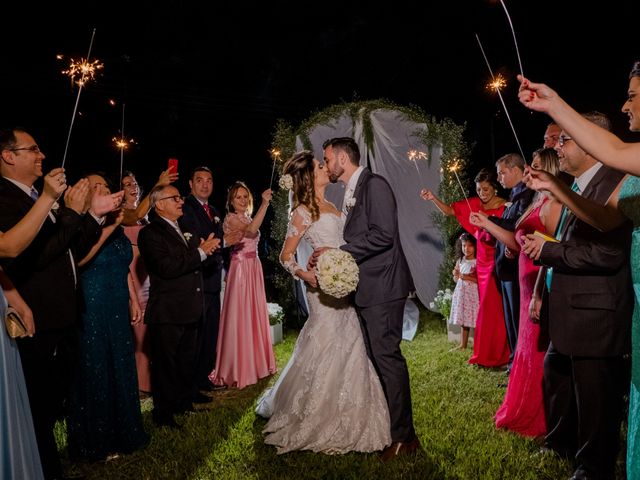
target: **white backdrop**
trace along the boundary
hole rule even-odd
[[[418,196],[423,187],[437,192],[440,182],[440,160],[442,149],[440,143],[430,151],[413,133],[426,130],[426,125],[406,120],[402,114],[396,111],[381,109],[370,112],[373,129],[373,149],[368,148],[364,139],[361,120],[354,122],[350,116],[344,114],[330,125],[319,125],[308,133],[316,158],[322,162],[322,145],[325,140],[334,137],[349,136],[355,139],[359,146],[361,154],[361,164],[387,179],[394,192],[398,207],[398,218],[401,241],[415,284],[417,297],[427,306],[436,294],[438,283],[438,270],[442,261],[443,243],[441,234],[431,217],[432,208]],[[326,197],[340,209],[345,187],[339,183],[327,188]],[[408,150],[417,150],[427,153],[430,159],[418,161],[419,176],[415,164],[408,159]],[[310,252],[310,246],[301,244],[298,251],[298,263],[305,266]],[[296,142],[297,151],[305,148],[299,136]]]

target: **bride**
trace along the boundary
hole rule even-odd
[[[307,283],[309,316],[297,339],[293,354],[275,386],[262,397],[257,408],[259,414],[270,418],[263,431],[266,435],[265,443],[276,446],[278,454],[296,450],[309,450],[326,453],[369,452],[380,450],[391,443],[388,407],[378,376],[367,355],[357,314],[347,298],[339,299],[329,296],[318,289],[314,271],[308,271],[296,263],[294,254],[302,237],[315,248],[321,246],[338,247],[344,243],[342,235],[344,219],[334,205],[324,199],[324,192],[329,180],[328,173],[308,150],[293,154],[284,167],[283,174],[291,176],[294,206],[280,258],[282,264],[291,274]]]

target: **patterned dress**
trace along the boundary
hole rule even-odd
[[[452,297],[451,311],[449,319],[449,323],[466,327],[474,328],[476,324],[476,319],[478,314],[479,300],[477,283],[459,278],[456,284]],[[468,275],[474,273],[476,269],[476,259],[468,260],[463,258],[458,261],[459,270],[462,275]]]
[[[619,193],[618,207],[626,216],[632,220],[634,228],[632,233],[631,254],[631,263],[632,277],[635,296],[635,303],[632,324],[632,365],[627,436],[627,478],[632,479],[640,478],[640,177],[628,176]]]

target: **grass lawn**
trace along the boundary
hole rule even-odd
[[[425,451],[413,457],[382,464],[375,454],[352,454],[333,456],[303,452],[276,455],[275,448],[263,444],[261,431],[266,421],[254,415],[255,400],[274,379],[266,379],[251,387],[214,394],[214,402],[198,413],[178,418],[185,427],[180,431],[154,427],[151,421],[149,400],[143,403],[145,424],[151,435],[151,444],[144,450],[100,463],[67,465],[70,473],[83,474],[89,479],[417,479],[558,479],[571,477],[571,465],[549,454],[540,456],[538,443],[507,432],[495,430],[492,417],[501,402],[505,388],[498,386],[505,381],[505,373],[471,366],[466,363],[471,352],[450,351],[453,345],[447,342],[444,321],[427,311],[422,311],[418,333],[412,342],[403,342],[402,346],[410,371],[415,426]],[[297,332],[288,331],[284,342],[276,346],[279,368],[283,367],[292,351]],[[59,437],[61,448],[65,451],[64,433],[61,427]]]

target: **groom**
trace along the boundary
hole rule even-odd
[[[400,349],[405,301],[412,287],[412,281],[399,239],[396,201],[390,186],[384,178],[359,165],[360,155],[358,146],[351,137],[328,139],[323,145],[325,163],[331,182],[342,181],[346,186],[343,211],[347,215],[344,230],[345,245],[340,248],[352,254],[359,266],[359,282],[355,296],[356,309],[360,320],[367,352],[380,378],[389,408],[392,444],[384,450],[381,457],[384,461],[419,450],[420,444],[413,426],[409,379],[406,363]]]

